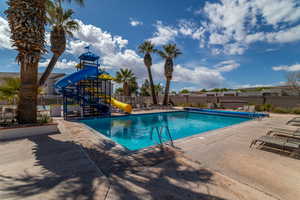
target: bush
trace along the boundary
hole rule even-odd
[[[294,108],[293,110],[292,108],[292,113],[296,114],[300,114],[300,108]]]
[[[274,109],[273,105],[269,104],[265,104],[261,105],[255,105],[255,110],[258,111],[265,111],[269,112],[273,110]]]
[[[47,123],[51,123],[52,122],[52,118],[48,115],[40,115],[38,118],[38,122],[43,124]]]
[[[276,113],[280,113],[284,114],[291,113],[291,110],[289,109],[278,107],[276,107],[272,109],[272,112]]]

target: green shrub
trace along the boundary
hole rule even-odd
[[[47,123],[51,123],[52,122],[52,118],[48,115],[40,115],[38,118],[38,122],[43,124]]]
[[[255,105],[255,110],[259,112],[265,111],[264,110],[264,106],[262,105]]]
[[[278,107],[276,107],[272,109],[272,112],[277,113],[281,113],[284,114],[289,113],[292,111],[289,109]]]
[[[292,111],[292,113],[296,114],[300,114],[300,108],[293,108]]]
[[[261,105],[255,105],[255,110],[261,112],[261,111],[265,111],[269,112],[273,110],[274,106],[270,104],[265,104]]]

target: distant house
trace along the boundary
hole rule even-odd
[[[63,73],[51,73],[49,77],[44,86],[44,94],[47,95],[56,95],[56,94],[55,90],[54,85],[57,80],[66,75]],[[10,78],[15,78],[20,77],[20,73],[16,72],[0,72],[0,85],[2,85],[4,83],[3,78],[12,77]],[[40,73],[39,73],[38,76],[39,79],[42,74]]]

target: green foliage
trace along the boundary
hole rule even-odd
[[[278,107],[276,107],[272,109],[272,112],[276,113],[280,113],[284,114],[291,113],[291,110],[289,109]]]
[[[143,96],[151,96],[151,91],[150,84],[148,80],[149,79],[145,79],[145,80],[140,89],[140,95]]]
[[[116,74],[116,79],[114,80],[118,83],[124,84],[123,85],[123,95],[130,96],[131,94],[132,93],[136,93],[138,89],[138,85],[136,80],[136,76],[134,74],[132,70],[126,68],[124,69],[121,68]]]
[[[38,122],[44,124],[51,123],[52,122],[52,118],[48,115],[45,114],[38,116]]]
[[[226,88],[215,88],[209,91],[212,92],[225,92],[230,90]]]
[[[185,94],[186,94],[190,92],[189,90],[185,89],[182,90],[178,93]]]
[[[299,108],[294,108],[292,109],[292,113],[296,114],[300,114],[300,108],[298,107]]]
[[[121,88],[117,88],[115,91],[115,94],[117,95],[121,95],[119,96],[123,95],[123,88],[119,87]]]
[[[64,10],[59,2],[60,1],[53,1],[55,2],[49,1],[47,4],[47,22],[53,26],[53,29],[61,29],[65,31],[68,35],[73,36],[72,31],[75,31],[79,29],[79,25],[78,22],[72,19],[72,15],[74,14],[74,11],[71,9]]]
[[[19,97],[18,96],[20,89],[20,85],[21,83],[19,78],[3,78],[4,83],[0,88],[0,99],[8,101],[8,103],[13,104],[14,104],[18,101]]]
[[[271,112],[274,108],[274,106],[270,104],[264,104],[262,105],[256,105],[255,108],[256,111],[264,111]]]

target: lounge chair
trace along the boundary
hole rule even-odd
[[[300,128],[299,128],[295,130],[286,129],[278,128],[272,128],[272,129],[268,131],[266,135],[274,135],[287,137],[291,137],[296,139],[300,139]]]
[[[270,145],[264,147],[272,148],[278,150],[285,151],[289,152],[291,157],[296,156],[294,155],[300,154],[300,140],[286,137],[282,137],[266,135],[264,136],[262,136],[257,139],[252,140],[252,141],[249,148],[250,148],[258,143],[259,143],[258,146],[259,146]]]
[[[296,117],[292,119],[287,122],[286,124],[295,123],[300,123],[300,117]]]

